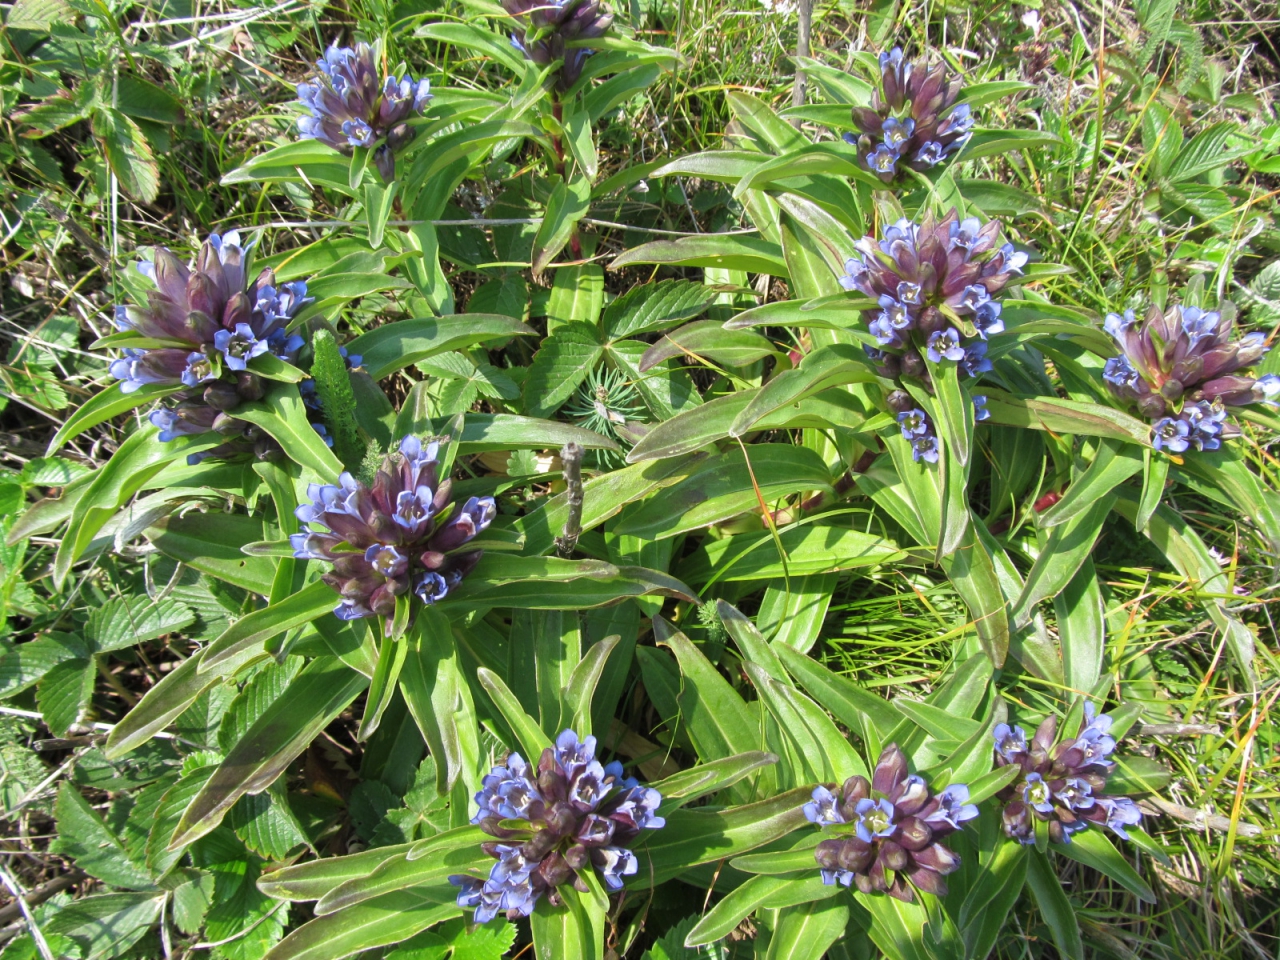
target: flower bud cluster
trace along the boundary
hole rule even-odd
[[[461,506],[451,500],[452,480],[438,478],[438,445],[409,435],[400,442],[398,456],[388,456],[369,488],[343,471],[337,485],[310,485],[309,496],[313,503],[297,507],[297,518],[311,527],[291,536],[295,558],[328,561],[334,568],[322,578],[342,596],[334,614],[345,621],[370,616],[392,617],[398,597],[412,589],[425,604],[443,600],[479,562],[483,550],[466,547],[495,518],[496,506],[492,497],[473,497]]]
[[[226,454],[244,448],[246,440],[265,450],[272,441],[230,414],[243,402],[261,399],[265,386],[250,366],[256,358],[268,354],[292,363],[305,342],[301,336],[288,333],[288,323],[310,300],[304,280],[278,284],[271,269],[263,269],[252,282],[248,282],[247,262],[251,244],[242,245],[237,231],[212,235],[203,243],[192,267],[185,266],[169,249],[157,246],[153,260],[138,262],[137,271],[154,283],[145,305],[127,304],[115,307],[115,325],[119,331],[134,334],[149,345],[125,348],[109,369],[127,394],[149,384],[182,385],[186,388],[173,396],[173,405],[160,407],[150,413],[150,421],[160,429],[159,440],[166,442],[180,436],[217,432],[227,438]]]
[[[824,884],[856,885],[862,893],[882,892],[909,903],[914,900],[913,888],[942,896],[948,891],[944,877],[960,866],[960,857],[940,842],[978,814],[978,807],[968,803],[969,791],[965,784],[953,784],[934,795],[921,776],[908,774],[906,757],[895,743],[883,750],[870,783],[862,776],[849,777],[837,795],[829,786],[818,785],[803,810],[808,820],[842,836],[821,841],[814,852]]]
[[[860,134],[845,133],[844,139],[858,148],[859,160],[887,184],[904,175],[907,168],[923,171],[935,166],[958,151],[972,136],[973,118],[968,104],[956,104],[961,88],[960,79],[950,77],[947,67],[941,63],[928,70],[924,63],[914,63],[905,59],[900,47],[879,55],[881,74],[879,88],[873,91],[870,106],[853,108],[852,118]]]
[[[666,821],[656,814],[662,798],[657,791],[623,775],[622,765],[616,761],[603,766],[595,757],[596,739],[589,735],[580,742],[574,731],[565,729],[556,739],[555,746],[544,749],[535,770],[516,752],[484,778],[475,798],[480,809],[472,821],[498,841],[484,844],[484,851],[497,859],[486,880],[456,874],[448,879],[459,888],[458,905],[475,909],[474,921],[483,924],[503,910],[510,919],[529,915],[544,893],[553,905],[562,905],[556,888],[570,882],[583,893],[588,889],[579,875],[594,866],[610,890],[622,889],[624,877],[636,874],[639,862],[628,846],[646,829],[661,829]]]
[[[1104,795],[1106,783],[1116,764],[1108,759],[1117,743],[1110,733],[1112,718],[1105,714],[1097,715],[1093,703],[1085,703],[1083,717],[1076,734],[1055,745],[1058,718],[1050,714],[1040,725],[1029,744],[1023,728],[1002,723],[994,728],[996,767],[1015,765],[1021,768],[1021,774],[997,796],[1004,802],[1003,827],[1006,835],[1027,845],[1036,842],[1036,820],[1046,824],[1049,840],[1060,843],[1070,842],[1071,835],[1088,827],[1090,823],[1109,826],[1120,838],[1129,839],[1125,828],[1140,823],[1142,813],[1130,797]]]
[[[375,154],[374,161],[384,179],[390,181],[395,173],[395,152],[412,140],[413,132],[407,122],[415,114],[421,114],[432,97],[429,80],[380,74],[377,50],[364,42],[353,47],[340,47],[335,42],[317,63],[319,75],[296,86],[298,97],[311,113],[297,121],[303,139],[316,139],[347,155],[356,147],[371,147],[383,140]]]
[[[1280,399],[1280,376],[1253,377],[1242,372],[1257,363],[1269,348],[1265,344],[1265,334],[1254,332],[1232,341],[1233,320],[1231,312],[1206,311],[1192,306],[1174,306],[1164,311],[1153,304],[1139,323],[1132,310],[1108,314],[1103,327],[1123,352],[1105,363],[1103,378],[1112,394],[1135,405],[1141,414],[1153,420],[1153,447],[1175,452],[1218,449],[1222,438],[1239,432],[1227,419],[1227,407]]]
[[[501,0],[503,9],[516,21],[518,29],[512,36],[512,44],[530,61],[540,66],[546,66],[558,60],[563,61],[558,77],[558,88],[564,91],[577,81],[591,50],[585,47],[568,47],[568,42],[590,40],[603,36],[613,22],[614,16],[599,0]]]

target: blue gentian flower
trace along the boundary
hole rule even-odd
[[[909,376],[929,382],[931,375],[925,360],[935,364],[947,360],[961,364],[963,372],[972,378],[993,369],[982,342],[1005,331],[998,295],[1027,261],[1027,255],[999,241],[999,223],[992,221],[984,225],[976,218],[962,219],[955,209],[939,221],[927,216],[920,225],[904,218],[884,228],[881,238],[864,237],[855,244],[856,255],[848,259],[839,282],[846,291],[862,293],[878,305],[863,312],[869,329],[879,345],[878,372],[887,379]],[[970,320],[977,335],[966,341],[947,317],[953,313]]]
[[[228,442],[201,457],[251,451],[263,456],[276,445],[261,432],[250,442],[250,425],[227,415],[242,402],[260,399],[265,389],[253,369],[252,360],[270,350],[283,359],[293,359],[303,342],[300,336],[287,334],[285,328],[309,301],[303,280],[277,286],[274,273],[267,268],[250,281],[247,271],[251,243],[241,241],[238,231],[209,235],[191,266],[184,265],[170,250],[157,246],[153,260],[137,263],[136,270],[154,285],[145,306],[130,304],[115,307],[115,326],[141,337],[174,345],[155,348],[125,348],[122,357],[112,362],[109,372],[122,382],[122,392],[132,392],[149,383],[183,388],[171,401],[188,410],[181,416],[186,434],[193,432],[193,424],[202,423],[226,437]],[[192,416],[189,405],[202,403],[211,409],[204,414]],[[161,438],[178,435],[166,429]]]
[[[297,86],[298,99],[310,113],[297,121],[302,139],[316,139],[349,156],[355,148],[379,145],[373,160],[386,181],[394,178],[396,152],[413,139],[413,131],[407,121],[417,114],[421,114],[432,97],[428,80],[391,75],[380,78],[378,49],[359,42],[354,48],[339,47],[334,43],[317,64],[319,74]]]
[[[567,90],[578,80],[588,57],[592,52],[587,45],[568,47],[569,42],[581,42],[602,37],[613,23],[613,14],[598,0],[501,0],[503,8],[513,19],[519,32],[512,35],[512,45],[530,61],[540,66],[546,66],[558,60],[562,61],[556,84],[561,91]]]
[[[296,558],[326,560],[334,567],[322,578],[343,597],[334,613],[343,620],[372,616],[392,617],[397,597],[412,589],[425,604],[437,603],[448,595],[481,558],[482,550],[467,546],[497,515],[492,497],[474,497],[450,513],[452,480],[437,478],[437,445],[409,435],[401,441],[397,455],[386,458],[369,488],[344,471],[336,485],[312,484],[307,492],[311,501],[297,507],[297,519],[313,527],[291,536]]]
[[[973,395],[971,398],[974,410],[974,418],[975,422],[981,422],[987,420],[991,417],[991,413],[986,407],[988,399],[985,395]]]
[[[625,877],[637,874],[639,861],[629,847],[645,830],[662,828],[666,821],[656,814],[662,798],[656,790],[624,776],[620,762],[601,763],[595,756],[597,740],[590,736],[580,740],[573,730],[564,730],[544,752],[534,770],[515,752],[483,779],[475,799],[479,810],[471,820],[499,842],[484,844],[485,851],[497,859],[487,879],[451,875],[450,882],[459,887],[458,905],[475,909],[475,922],[485,922],[504,910],[510,919],[529,915],[543,894],[557,907],[562,902],[556,888],[576,880],[579,873],[594,867],[610,890],[622,889]]]
[[[824,885],[856,886],[863,894],[884,893],[910,903],[918,890],[944,897],[947,891],[944,876],[959,868],[960,858],[940,841],[977,816],[978,808],[968,803],[969,791],[965,784],[954,784],[934,795],[922,777],[908,774],[906,758],[896,744],[889,744],[882,753],[870,782],[860,775],[847,779],[837,794],[828,784],[814,787],[812,801],[803,807],[806,818],[833,836],[819,843],[814,853]]]
[[[906,60],[900,47],[880,54],[881,80],[873,91],[870,106],[853,108],[852,118],[858,134],[846,133],[842,137],[857,148],[861,162],[888,184],[908,170],[926,171],[956,153],[971,136],[973,121],[968,104],[956,104],[961,90],[960,80],[949,78],[947,67],[941,63],[929,69]]]
[[[1122,353],[1105,364],[1102,380],[1114,396],[1135,406],[1139,413],[1153,421],[1153,447],[1173,453],[1218,449],[1223,438],[1238,435],[1239,429],[1227,419],[1226,408],[1273,400],[1280,392],[1280,379],[1272,375],[1256,377],[1245,372],[1267,353],[1266,335],[1255,331],[1232,341],[1234,310],[1209,311],[1190,306],[1174,306],[1164,311],[1153,305],[1140,323],[1131,310],[1108,314],[1103,325]]]
[[[1116,765],[1108,759],[1117,745],[1111,731],[1112,717],[1097,712],[1093,704],[1087,702],[1076,734],[1055,744],[1058,720],[1051,714],[1040,726],[1029,744],[1022,728],[1002,723],[993,728],[996,767],[1017,766],[1021,774],[997,795],[1005,805],[1002,817],[1005,834],[1027,845],[1036,842],[1036,820],[1046,824],[1050,841],[1067,844],[1073,834],[1093,824],[1105,824],[1124,837],[1124,826],[1136,824],[1141,816],[1130,798],[1105,795],[1106,782]]]

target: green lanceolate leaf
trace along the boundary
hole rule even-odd
[[[362,355],[362,366],[374,380],[379,380],[399,370],[435,355],[513,336],[534,336],[536,332],[517,320],[506,316],[487,314],[463,314],[449,317],[410,319],[382,325],[356,338],[347,344],[348,352]]]
[[[833,944],[844,935],[850,914],[850,905],[842,899],[831,898],[805,903],[783,911],[771,938],[765,960],[821,960]]]
[[[1023,591],[1013,605],[1012,616],[1015,626],[1021,627],[1030,622],[1036,606],[1041,600],[1054,596],[1068,584],[1092,551],[1107,515],[1115,502],[1114,496],[1109,494],[1095,501],[1073,519],[1051,529],[1038,557],[1027,577]]]
[[[695,948],[722,939],[738,927],[741,921],[756,911],[767,906],[774,908],[827,899],[837,892],[834,885],[822,885],[811,851],[807,851],[810,876],[754,876],[728,894],[703,916],[686,937],[685,946]],[[822,945],[822,951],[826,950],[828,943]]]
[[[1144,468],[1142,452],[1134,446],[1111,440],[1103,440],[1099,443],[1094,459],[1078,476],[1074,477],[1063,498],[1039,517],[1040,527],[1053,527],[1080,514],[1098,499]]]
[[[475,711],[450,624],[446,618],[432,606],[419,610],[409,641],[408,654],[401,682],[401,688],[408,706],[436,761],[437,791],[443,795],[462,777],[470,790],[477,786],[480,748]]]
[[[708,320],[691,323],[665,335],[646,351],[640,362],[641,373],[646,372],[663,361],[682,356],[704,357],[716,363],[731,367],[741,367],[778,353],[773,344],[761,335],[749,330],[728,330],[718,321]]]
[[[201,673],[215,669],[222,663],[283,633],[330,614],[335,604],[336,595],[333,588],[320,581],[316,581],[286,599],[253,612],[237,621],[207,647],[200,667]]]
[[[779,246],[761,238],[748,235],[733,235],[717,236],[709,234],[672,240],[652,241],[621,254],[612,261],[610,269],[616,270],[636,264],[660,264],[690,267],[710,267],[787,276],[787,267]]]
[[[777,763],[777,756],[763,751],[749,751],[689,768],[653,784],[663,798],[663,810],[668,810],[716,792],[729,786],[761,768]]]
[[[555,178],[543,219],[534,238],[532,264],[533,276],[538,277],[567,244],[577,228],[577,224],[588,211],[591,189],[589,177],[573,179],[567,182]]]
[[[1091,828],[1073,835],[1071,843],[1051,846],[1052,850],[1086,865],[1102,873],[1128,890],[1145,903],[1156,903],[1156,898],[1152,890],[1128,862],[1124,856],[1100,830]]]
[[[1064,890],[1061,882],[1045,854],[1033,848],[1028,851],[1027,882],[1042,916],[1051,931],[1055,945],[1061,955],[1069,960],[1083,960],[1084,950],[1080,935],[1079,923],[1073,907]]]
[[[830,489],[830,473],[821,458],[807,449],[781,444],[758,444],[749,447],[745,459],[741,447],[708,459],[688,477],[664,491],[663,495],[628,516],[617,528],[618,533],[653,539],[668,537],[727,519],[760,507],[761,498],[771,510],[779,499],[805,491]]]
[[[392,846],[371,848],[357,853],[339,857],[329,857],[287,866],[262,875],[258,883],[259,889],[274,898],[300,902],[316,900],[348,880],[366,877],[378,866],[407,852],[411,844],[401,844]]]
[[[988,397],[987,411],[991,414],[989,422],[1051,432],[1103,437],[1147,446],[1150,436],[1150,428],[1146,423],[1112,408],[1086,402],[1049,398],[1021,399],[984,386]]]
[[[409,888],[368,900],[342,911],[311,920],[289,934],[269,952],[264,960],[330,960],[401,942],[430,927],[463,913],[456,903],[457,889],[446,881],[438,884]]]
[[[849,383],[875,383],[878,378],[872,365],[859,345],[837,343],[821,347],[806,356],[798,368],[780,373],[751,398],[747,406],[734,418],[728,432],[728,436],[741,437],[767,416],[831,387]]]
[[[369,679],[346,666],[335,657],[321,657],[309,663],[282,695],[269,706],[229,753],[210,779],[187,807],[168,845],[170,849],[176,849],[213,830],[240,795],[264,791],[307,746],[315,736],[369,684]]]
[[[527,714],[516,697],[497,674],[492,671],[482,667],[477,672],[478,679],[503,717],[519,739],[521,749],[531,758],[540,756],[543,750],[551,746],[551,741],[543,731],[536,721]]]

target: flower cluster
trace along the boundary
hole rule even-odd
[[[992,369],[986,354],[986,338],[1004,331],[998,294],[1027,262],[1027,254],[1015,251],[1011,243],[999,243],[1000,224],[995,220],[983,225],[975,218],[961,219],[954,209],[939,221],[928,215],[920,225],[903,218],[885,229],[881,240],[868,236],[856,243],[857,255],[845,262],[846,274],[838,279],[846,291],[858,291],[877,301],[878,308],[866,312],[870,330],[881,346],[867,349],[870,356],[881,363],[881,374],[892,379],[902,375],[927,379],[926,356],[930,362],[953,361],[970,377]]]
[[[589,735],[580,742],[572,729],[558,735],[555,745],[544,750],[535,770],[516,752],[484,778],[481,791],[475,795],[480,810],[472,820],[497,841],[484,844],[484,851],[497,859],[486,880],[457,875],[449,878],[459,889],[458,905],[475,909],[474,921],[483,924],[504,910],[510,919],[529,915],[544,892],[555,906],[561,903],[556,887],[571,881],[581,892],[587,889],[577,874],[594,866],[611,891],[623,887],[623,877],[635,874],[639,863],[628,847],[645,829],[660,829],[666,822],[656,814],[661,798],[659,792],[623,775],[622,765],[615,761],[603,766],[595,757],[596,739]],[[517,826],[513,821],[526,821],[528,826]]]
[[[334,43],[317,63],[319,75],[296,86],[298,98],[311,113],[297,121],[303,139],[316,139],[347,155],[356,147],[371,147],[383,140],[375,154],[374,161],[384,179],[390,181],[394,176],[395,152],[411,140],[413,133],[407,122],[412,115],[421,113],[432,98],[429,80],[389,75],[381,78],[376,50],[365,43],[357,43],[354,48],[340,47]]]
[[[517,22],[518,32],[512,35],[512,44],[530,61],[540,66],[546,66],[558,60],[563,60],[558,77],[558,88],[565,91],[577,81],[588,56],[593,52],[586,47],[569,47],[568,42],[592,40],[603,36],[613,22],[613,14],[597,0],[501,0],[503,9]]]
[[[997,795],[1004,802],[1003,825],[1006,835],[1027,845],[1036,842],[1036,820],[1047,824],[1048,838],[1054,842],[1070,842],[1070,835],[1086,828],[1091,823],[1104,824],[1125,840],[1129,838],[1124,828],[1138,824],[1142,814],[1132,799],[1122,796],[1106,796],[1102,792],[1115,765],[1109,758],[1117,743],[1110,733],[1112,717],[1096,713],[1093,703],[1086,703],[1077,734],[1055,745],[1057,718],[1051,715],[1040,725],[1029,744],[1023,728],[1001,723],[994,730],[996,766],[1018,765],[1022,774]]]
[[[1232,312],[1221,313],[1188,306],[1175,306],[1163,311],[1153,305],[1140,323],[1132,310],[1106,316],[1104,327],[1123,353],[1106,361],[1103,377],[1112,394],[1135,404],[1143,415],[1153,420],[1153,446],[1178,454],[1190,449],[1213,450],[1220,446],[1221,438],[1239,432],[1227,419],[1226,407],[1280,398],[1280,376],[1270,375],[1256,378],[1240,372],[1258,362],[1266,351],[1265,334],[1254,332],[1232,341]]]
[[[913,888],[942,896],[948,891],[943,877],[957,869],[961,860],[941,840],[978,815],[978,808],[970,803],[968,786],[954,783],[935,795],[920,776],[908,774],[906,757],[895,743],[883,750],[870,783],[861,775],[846,780],[838,795],[828,786],[817,786],[803,809],[808,820],[822,827],[833,827],[844,836],[821,841],[814,852],[824,884],[856,885],[862,893],[885,892],[908,903],[914,900]]]
[[[935,166],[959,150],[970,139],[974,121],[968,104],[956,104],[961,88],[959,78],[949,78],[946,66],[940,63],[931,69],[904,59],[901,47],[879,55],[881,74],[879,89],[873,91],[870,107],[854,107],[851,116],[860,134],[845,133],[844,140],[857,147],[860,161],[887,184],[903,174],[906,168],[923,171]]]
[[[492,497],[473,497],[460,506],[451,501],[451,479],[438,479],[437,445],[409,435],[400,442],[398,456],[388,456],[369,488],[344,471],[337,485],[311,485],[308,492],[312,503],[297,507],[297,518],[314,527],[291,536],[295,558],[329,561],[334,568],[322,578],[343,598],[333,613],[343,620],[372,616],[392,617],[398,597],[411,589],[428,605],[443,599],[479,561],[483,551],[466,547],[493,519],[497,510]]]
[[[122,356],[110,364],[110,373],[121,382],[121,391],[129,394],[148,384],[183,385],[171,407],[159,407],[150,414],[150,421],[160,429],[160,441],[215,431],[229,438],[228,454],[238,439],[258,439],[250,425],[229,415],[243,402],[261,399],[265,388],[250,364],[267,353],[285,361],[294,361],[305,340],[287,331],[290,321],[309,300],[304,280],[278,284],[271,269],[264,269],[249,283],[247,268],[251,244],[242,244],[237,231],[212,235],[203,243],[191,268],[183,264],[170,249],[157,247],[152,261],[140,261],[135,268],[154,283],[145,305],[126,304],[115,307],[115,327],[147,342],[147,347],[124,347]]]

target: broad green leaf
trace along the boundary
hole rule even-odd
[[[1025,852],[1028,858],[1027,883],[1042,917],[1049,928],[1058,951],[1067,960],[1083,960],[1084,950],[1077,918],[1074,909],[1046,855],[1038,850],[1031,848]]]
[[[583,322],[561,323],[551,335],[544,339],[528,370],[524,388],[525,409],[531,416],[546,417],[552,414],[573,395],[598,363],[604,352],[604,348],[594,327]]]
[[[617,575],[609,578],[591,578],[572,582],[544,583],[530,580],[488,585],[469,578],[441,604],[442,609],[453,615],[458,611],[494,607],[511,607],[544,610],[583,610],[612,604],[624,599],[649,596],[670,597],[692,603],[696,598],[690,589],[679,580],[659,572],[640,567],[617,567]]]
[[[1037,604],[1042,600],[1057,595],[1072,579],[1093,550],[1103,524],[1115,501],[1114,495],[1108,494],[1094,501],[1083,511],[1070,520],[1051,529],[1027,578],[1023,591],[1013,605],[1011,616],[1016,627],[1020,627],[1030,622]]]
[[[480,761],[479,736],[474,705],[451,628],[446,618],[435,608],[418,609],[400,688],[436,763],[437,791],[443,795],[462,777],[467,787],[473,790]]]
[[[739,150],[712,150],[687,155],[668,162],[654,170],[651,175],[655,178],[670,176],[695,176],[714,181],[733,183],[748,175],[756,168],[769,160],[768,156],[755,151]]]
[[[772,645],[786,645],[802,653],[808,652],[818,640],[838,581],[835,573],[795,576],[792,564],[796,554],[783,542],[788,554],[789,575],[787,579],[773,581],[765,592],[756,620],[762,633],[768,636]]]
[[[96,394],[83,403],[66,419],[48,445],[47,453],[51,455],[62,448],[66,443],[93,427],[112,418],[183,389],[180,385],[148,384],[131,393],[123,393],[121,382],[116,382]]]
[[[64,780],[59,789],[54,811],[58,828],[58,835],[51,848],[55,852],[73,859],[79,869],[113,886],[131,889],[146,889],[151,887],[152,879],[145,869],[130,858],[119,840],[105,825],[74,785]]]
[[[91,651],[82,638],[74,635],[55,631],[30,641],[15,644],[0,656],[0,697],[7,698],[32,686],[56,666],[67,661],[89,659]]]
[[[1170,183],[1181,183],[1214,170],[1221,170],[1233,160],[1252,152],[1257,149],[1257,143],[1248,137],[1240,138],[1237,124],[1229,121],[1224,121],[1212,125],[1197,133],[1179,152],[1169,167],[1166,177]],[[1237,141],[1235,145],[1229,145],[1233,137]]]
[[[726,100],[731,110],[744,127],[775,152],[784,152],[804,145],[806,141],[802,134],[779,117],[776,112],[761,99],[739,90],[728,90],[726,94]]]
[[[771,509],[779,499],[805,491],[830,490],[830,475],[826,465],[818,455],[806,449],[784,444],[758,444],[750,447],[745,460],[741,447],[707,459],[697,470],[627,517],[617,528],[618,533],[658,540],[718,522],[759,508],[761,498]]]
[[[74,941],[80,949],[80,960],[104,960],[123,955],[152,928],[159,918],[165,902],[165,896],[155,891],[124,893],[110,893],[80,898],[61,905],[42,926],[42,930],[50,939],[64,935]]]
[[[497,674],[482,666],[477,672],[477,677],[498,710],[520,740],[520,746],[527,754],[530,761],[540,756],[543,750],[551,746],[552,742],[533,719],[524,710],[519,701]]]
[[[221,180],[222,185],[261,182],[291,182],[308,183],[333,188],[351,196],[351,189],[349,185],[351,160],[317,140],[308,139],[287,143],[269,150],[224,175]]]
[[[774,377],[751,398],[747,406],[734,419],[729,429],[729,436],[740,438],[766,417],[775,412],[831,387],[851,383],[873,383],[878,381],[874,366],[859,345],[837,343],[821,347],[807,355],[797,368],[783,372]]]
[[[787,267],[779,246],[764,239],[749,235],[723,235],[706,234],[693,237],[684,237],[677,240],[652,241],[627,251],[613,260],[609,269],[616,270],[636,264],[659,264],[690,267],[711,267],[769,274],[782,277],[787,276]]]
[[[446,880],[450,873],[460,874],[475,868],[476,864],[491,865],[493,860],[479,848],[486,835],[477,826],[465,826],[439,835],[414,846],[415,856],[411,860],[404,854],[382,859],[364,875],[354,876],[326,891],[316,904],[314,910],[316,916],[329,915],[370,899],[407,888]]]
[[[694,866],[732,857],[772,842],[807,824],[802,811],[803,804],[810,799],[811,787],[800,787],[754,803],[709,812],[697,809],[682,809],[671,812],[663,829],[651,832],[633,847],[639,861],[638,872],[627,885],[642,889],[678,876]],[[769,790],[769,784],[760,784],[760,789]]]
[[[546,306],[548,334],[554,334],[563,323],[586,323],[594,329],[602,311],[605,297],[603,269],[597,264],[586,263],[561,267],[556,272]]]
[[[900,718],[896,711],[882,698],[865,690],[843,675],[835,673],[811,658],[784,646],[779,646],[776,651],[787,670],[808,692],[840,722],[857,733],[867,745],[870,753],[878,754],[880,740],[898,725]]]
[[[1070,843],[1053,845],[1052,849],[1061,854],[1099,871],[1128,890],[1145,903],[1157,903],[1154,893],[1123,855],[1099,829],[1091,828],[1073,835]]]
[[[294,386],[280,383],[261,401],[243,404],[236,408],[236,417],[247,421],[259,427],[277,441],[292,461],[311,471],[325,483],[335,482],[344,467],[309,422],[303,402]]]
[[[1143,450],[1143,483],[1141,497],[1134,518],[1134,525],[1137,533],[1144,533],[1151,516],[1159,505],[1164,494],[1170,467],[1170,459],[1157,451],[1149,448]]]
[[[1068,689],[1084,696],[1095,687],[1101,675],[1105,656],[1105,606],[1092,559],[1086,558],[1076,573],[1063,589],[1053,597],[1062,656],[1065,683]]]
[[[772,754],[760,751],[749,751],[695,766],[650,785],[662,795],[664,811],[718,791],[727,787],[763,767],[776,763],[778,758]]]
[[[335,657],[320,657],[308,664],[280,698],[273,702],[222,762],[215,773],[187,807],[169,843],[170,849],[176,849],[213,830],[226,812],[244,793],[260,793],[270,785],[326,725],[368,686],[369,678],[352,670]]]
[[[62,661],[51,667],[39,681],[37,689],[37,704],[46,725],[53,737],[65,737],[70,727],[79,721],[89,705],[97,674],[92,659],[71,659]]]
[[[692,948],[715,942],[727,936],[747,917],[772,900],[788,900],[793,904],[825,899],[835,894],[836,888],[822,885],[811,850],[808,855],[811,867],[810,876],[753,876],[730,892],[702,917],[686,937],[685,945]]]
[[[793,177],[832,174],[865,183],[874,188],[883,188],[883,182],[859,161],[857,149],[841,141],[830,141],[816,144],[808,144],[756,167],[740,181],[735,189],[735,196],[741,197],[748,189],[765,187],[778,181]]]
[[[783,911],[770,939],[766,960],[821,960],[833,944],[844,935],[850,914],[850,906],[841,898],[809,902]]]
[[[1001,130],[976,130],[968,142],[952,160],[953,164],[966,160],[970,160],[988,156],[999,156],[1015,150],[1021,150],[1039,147],[1052,147],[1061,144],[1061,138],[1045,131],[1016,129],[1005,129]]]
[[[99,105],[92,114],[93,133],[101,140],[107,162],[125,192],[135,199],[148,203],[155,201],[159,190],[159,171],[154,154],[144,134],[135,122],[118,109]]]
[[[1150,427],[1142,421],[1112,408],[1086,402],[1049,398],[1021,399],[988,387],[983,387],[988,399],[987,409],[991,416],[988,422],[1058,433],[1105,437],[1146,446],[1150,442]]]
[[[715,300],[716,294],[704,284],[681,280],[665,280],[659,282],[638,285],[609,303],[602,314],[601,323],[609,339],[614,340],[667,329],[679,322],[693,318],[707,309]]]
[[[456,904],[457,888],[447,882],[405,889],[366,901],[334,914],[313,919],[294,930],[266,955],[271,960],[330,960],[401,942],[430,927],[463,913],[463,909]]]
[[[158,428],[149,425],[139,429],[123,442],[105,466],[95,472],[73,508],[69,522],[68,533],[59,546],[54,563],[54,581],[57,586],[64,584],[72,566],[85,552],[103,527],[130,498],[141,489],[169,463],[215,445],[220,438],[215,434],[208,437],[180,437],[163,444],[158,441]]]
[[[208,575],[265,597],[270,594],[276,564],[266,557],[247,555],[242,549],[245,545],[262,540],[263,525],[260,519],[239,514],[212,514],[192,510],[184,515],[175,513],[158,520],[144,531],[144,535],[162,553]]]
[[[378,866],[407,852],[411,844],[371,848],[347,856],[321,858],[287,866],[262,875],[258,883],[260,890],[275,898],[300,902],[316,900],[348,880],[366,877]]]
[[[246,651],[237,657],[223,661],[219,669],[201,673],[198,668],[204,651],[198,651],[166,674],[140,700],[110,732],[104,752],[109,759],[116,759],[147,742],[156,732],[165,728],[191,706],[204,691],[236,672],[253,658],[259,655],[257,651]]]
[[[95,652],[106,652],[124,648],[182,630],[196,621],[195,613],[186,605],[169,598],[153,602],[146,596],[133,596],[113,599],[91,610],[84,634],[93,642]]]
[[[742,367],[778,353],[776,347],[760,334],[746,330],[727,330],[719,321],[708,320],[694,322],[666,334],[647,350],[641,360],[640,369],[642,373],[668,359],[691,356],[708,358],[712,362],[731,367]]]
[[[638,463],[585,481],[581,524],[584,531],[593,529],[617,513],[627,504],[641,499],[688,476],[706,458],[700,455],[657,462]],[[525,534],[525,555],[539,554],[551,550],[555,537],[562,534],[568,513],[567,494],[561,493],[516,521],[515,528]]]
[[[781,730],[803,749],[804,758],[817,776],[813,778],[826,782],[840,782],[854,775],[870,776],[866,765],[828,715],[812,701],[786,682],[778,682],[767,676],[757,664],[747,663],[746,669],[767,708],[777,721]]]
[[[652,620],[658,645],[670,647],[679,662],[684,685],[678,697],[681,710],[681,724],[693,742],[700,758],[710,760],[729,755],[749,752],[760,747],[759,723],[745,702],[692,642],[659,616]],[[761,779],[771,779],[767,774]]]
[[[399,370],[437,354],[466,348],[493,340],[517,336],[534,336],[536,332],[519,321],[507,316],[475,313],[446,317],[403,320],[381,325],[347,343],[348,352],[362,356],[362,366],[374,380],[379,380]]]

